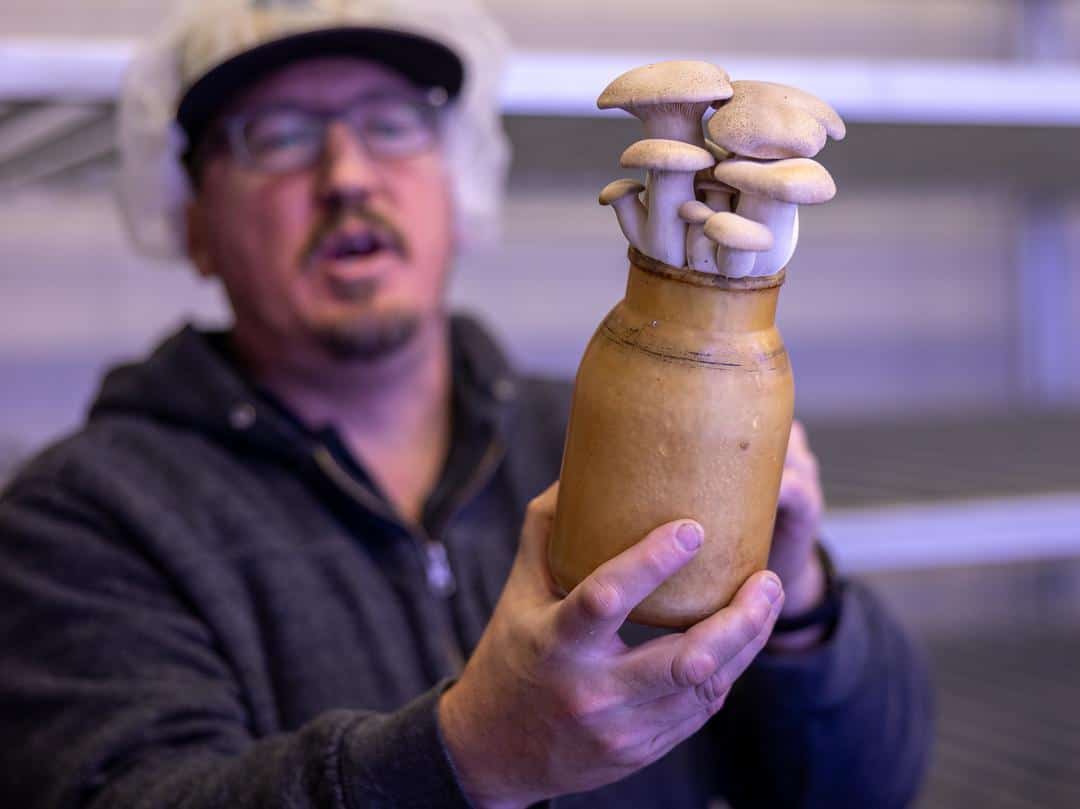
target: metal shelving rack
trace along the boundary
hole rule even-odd
[[[1016,0],[1015,60],[990,62],[838,60],[718,59],[733,74],[799,85],[831,101],[850,123],[990,127],[1080,128],[1080,64],[1064,61],[1064,0]],[[0,190],[8,191],[98,165],[108,165],[113,157],[113,104],[135,44],[128,40],[0,39]],[[1018,384],[1026,403],[1045,407],[1069,403],[1069,350],[1077,335],[1069,323],[1066,220],[1062,194],[1035,192],[1026,195],[1016,262]],[[502,98],[506,114],[517,116],[597,116],[592,90],[631,65],[687,54],[663,53],[518,51],[511,60]]]

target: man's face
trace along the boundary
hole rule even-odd
[[[289,362],[310,362],[316,367],[338,359],[377,360],[397,352],[424,327],[440,319],[447,273],[452,253],[452,219],[450,186],[439,144],[407,156],[383,159],[371,154],[349,123],[338,119],[329,126],[316,164],[281,172],[266,171],[239,160],[225,148],[212,152],[203,163],[199,192],[189,211],[190,252],[201,274],[222,279],[235,314],[237,337]],[[417,97],[418,92],[404,77],[381,65],[344,58],[305,61],[287,67],[255,85],[225,115],[246,116],[283,107],[337,113],[364,97]]]

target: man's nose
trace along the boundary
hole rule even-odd
[[[383,178],[378,161],[367,150],[355,132],[344,122],[334,121],[328,126],[320,168],[320,196],[325,203],[332,205],[362,202],[378,192],[383,184]]]

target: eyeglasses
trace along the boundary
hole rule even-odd
[[[404,97],[400,95],[368,95],[354,100],[343,109],[331,112],[283,104],[263,107],[224,119],[222,127],[231,156],[246,166],[269,173],[283,173],[313,167],[322,156],[329,126],[339,120],[345,122],[373,159],[397,160],[416,156],[434,147],[438,138],[438,110],[446,104],[446,92],[436,87],[424,97]]]

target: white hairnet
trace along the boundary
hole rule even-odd
[[[508,41],[495,21],[470,0],[181,0],[159,31],[140,47],[126,75],[119,107],[119,201],[124,220],[137,250],[149,256],[170,259],[184,257],[183,212],[192,190],[180,159],[186,148],[186,136],[175,120],[178,103],[186,90],[199,76],[184,76],[185,65],[190,65],[193,31],[204,41],[194,47],[206,47],[207,34],[218,40],[233,37],[238,44],[252,40],[252,12],[277,5],[285,15],[312,8],[346,21],[341,24],[381,27],[418,34],[441,42],[456,52],[465,65],[465,84],[458,99],[446,110],[445,153],[453,185],[458,243],[465,248],[490,241],[497,234],[498,216],[509,158],[509,144],[500,122],[497,94]]]

